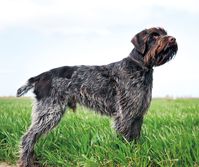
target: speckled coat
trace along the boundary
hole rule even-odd
[[[144,115],[146,112],[150,104],[152,93],[152,82],[153,66],[161,65],[170,60],[177,51],[177,44],[174,37],[168,36],[165,30],[160,28],[150,28],[139,33],[131,40],[135,47],[127,58],[125,58],[121,61],[101,66],[67,66],[56,68],[29,79],[25,85],[18,89],[17,96],[20,96],[24,94],[32,88],[36,98],[35,106],[32,112],[32,122],[28,130],[22,138],[20,160],[20,167],[30,166],[34,163],[33,148],[37,140],[43,133],[47,132],[53,128],[58,124],[66,110],[69,107],[75,110],[76,106],[76,102],[94,110],[99,113],[113,117],[114,121],[114,126],[117,132],[125,137],[128,141],[139,138]]]

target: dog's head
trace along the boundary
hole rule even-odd
[[[168,36],[166,31],[162,28],[149,28],[151,29],[146,29],[135,35],[131,41],[134,45],[136,50],[141,54],[143,55],[144,62],[145,66],[149,67],[158,66],[162,65],[172,59],[177,52],[178,48],[175,37],[169,36]]]

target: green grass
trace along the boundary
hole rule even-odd
[[[84,166],[88,167],[103,166],[113,167],[118,166],[134,166],[138,167],[155,166],[192,166],[196,167],[199,166],[199,99],[178,99],[174,100],[168,99],[154,99],[144,121],[141,138],[137,144],[133,143],[129,143],[117,137],[117,135],[111,127],[111,119],[107,117],[102,117],[79,106],[76,113],[75,113],[69,111],[64,117],[58,127],[46,136],[43,136],[36,145],[36,153],[42,163],[51,166]],[[31,100],[27,98],[22,98],[18,99],[14,98],[0,98],[0,162],[16,163],[19,155],[18,154],[19,141],[21,136],[28,127],[30,123],[31,105]]]

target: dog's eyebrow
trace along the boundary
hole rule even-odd
[[[158,29],[163,35],[167,35],[167,32],[164,28],[158,27]]]
[[[156,36],[156,35],[160,36],[161,34],[157,32],[151,32],[150,35],[152,35]]]
[[[148,33],[150,34],[157,33],[160,35],[167,35],[166,29],[165,31],[163,28],[159,27],[156,28],[155,26],[154,28],[148,29]]]

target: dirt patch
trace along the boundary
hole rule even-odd
[[[18,167],[16,165],[12,165],[5,163],[0,163],[0,167]]]

